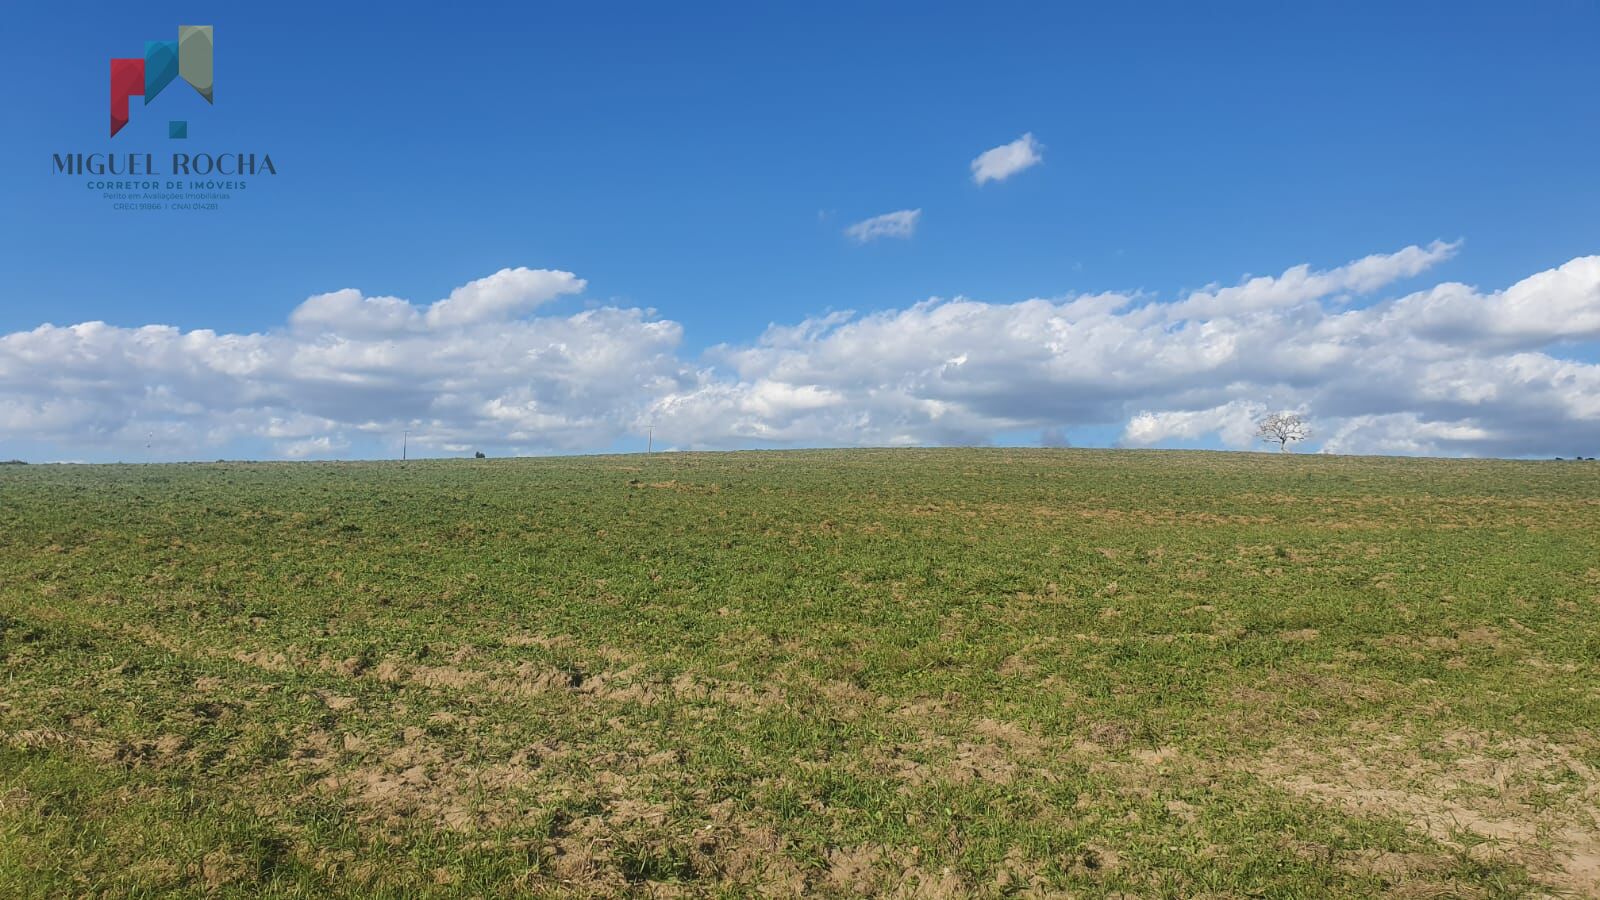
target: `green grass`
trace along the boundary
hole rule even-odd
[[[1508,896],[1595,892],[1600,846],[1600,464],[1147,452],[942,450],[708,454],[399,463],[4,467],[0,491],[0,895],[474,896],[491,895],[1037,895]]]

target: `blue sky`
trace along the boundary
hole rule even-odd
[[[999,303],[1115,291],[1175,301],[1196,289],[1309,264],[1315,271],[1437,240],[1465,242],[1426,271],[1342,301],[1359,307],[1448,280],[1494,291],[1600,249],[1598,4],[1572,1],[1534,4],[1406,3],[871,4],[509,4],[492,6],[297,4],[28,5],[6,11],[10,44],[3,61],[13,125],[0,148],[7,211],[0,219],[0,334],[97,320],[123,327],[163,324],[235,335],[273,332],[306,297],[343,288],[428,304],[507,266],[575,272],[586,288],[540,303],[540,315],[569,316],[594,307],[644,308],[682,328],[671,354],[690,368],[705,368],[707,347],[752,345],[765,329],[840,310],[891,313],[933,296]],[[215,212],[157,217],[117,211],[48,169],[52,152],[167,151],[270,152],[279,170]],[[216,26],[216,106],[209,108],[181,83],[144,108],[114,142],[105,137],[106,59],[140,54],[145,39],[170,39],[181,22]],[[1030,133],[1042,146],[1043,162],[1002,181],[976,185],[968,167],[977,154]],[[843,229],[876,214],[921,209],[913,235],[858,244]],[[13,442],[45,456],[71,452],[20,414],[10,419]],[[582,443],[526,437],[508,448],[568,450],[625,446],[629,429]],[[1593,361],[1591,334],[1557,334],[1554,359]],[[87,458],[122,453],[103,423],[82,434]],[[1121,420],[1058,422],[1085,435],[1116,435]],[[222,448],[274,452],[267,438],[234,436]],[[1050,424],[1023,416],[990,434],[1031,433]],[[190,139],[167,141],[166,119],[188,118]],[[214,448],[178,441],[170,455],[207,456]],[[345,436],[347,453],[381,452],[377,443]],[[852,442],[834,432],[798,443]]]

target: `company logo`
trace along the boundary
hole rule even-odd
[[[191,152],[186,143],[167,153],[150,152],[136,127],[132,145],[123,144],[123,151],[111,152],[107,146],[62,147],[50,155],[50,171],[121,213],[186,215],[193,211],[216,211],[276,180],[279,171],[270,153],[263,150],[198,146]],[[176,40],[146,41],[142,58],[110,58],[110,135],[112,141],[129,124],[131,97],[141,96],[145,107],[176,81],[183,80],[209,104],[214,104],[213,65],[214,28],[210,25],[180,25]],[[167,123],[168,138],[188,139],[188,121],[173,120]],[[180,87],[181,96],[167,101],[178,115],[195,104]],[[234,61],[248,68],[249,56]]]
[[[146,106],[177,77],[191,85],[209,103],[213,103],[213,26],[179,26],[178,41],[147,41],[143,58],[114,58],[110,60],[110,133],[113,137],[129,122],[129,97],[142,95]],[[169,121],[168,138],[187,138],[187,122],[182,120]]]

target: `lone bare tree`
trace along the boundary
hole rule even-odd
[[[1309,425],[1302,416],[1294,413],[1281,412],[1270,414],[1257,423],[1256,436],[1267,443],[1278,443],[1280,452],[1287,452],[1290,444],[1305,440],[1312,433]]]

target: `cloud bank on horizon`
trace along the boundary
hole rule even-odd
[[[1165,300],[1138,293],[1077,294],[1012,302],[936,298],[864,316],[840,312],[771,327],[748,342],[686,355],[682,326],[644,309],[607,307],[566,314],[536,314],[540,307],[584,289],[584,280],[564,271],[514,268],[468,283],[429,305],[347,289],[307,298],[278,330],[240,335],[167,326],[49,325],[0,336],[0,450],[23,441],[50,459],[126,458],[155,441],[167,457],[206,458],[253,445],[290,459],[360,454],[411,429],[413,445],[440,451],[565,452],[607,449],[652,427],[657,446],[724,448],[765,446],[982,444],[1001,436],[1036,431],[1048,445],[1079,427],[1118,428],[1123,446],[1253,445],[1253,421],[1268,410],[1293,409],[1308,415],[1317,429],[1309,448],[1348,453],[1531,456],[1594,454],[1600,449],[1600,366],[1562,352],[1600,337],[1600,256],[1580,257],[1492,292],[1449,281],[1386,299],[1373,296],[1454,256],[1460,244],[1437,241],[1318,270],[1305,265]]]

